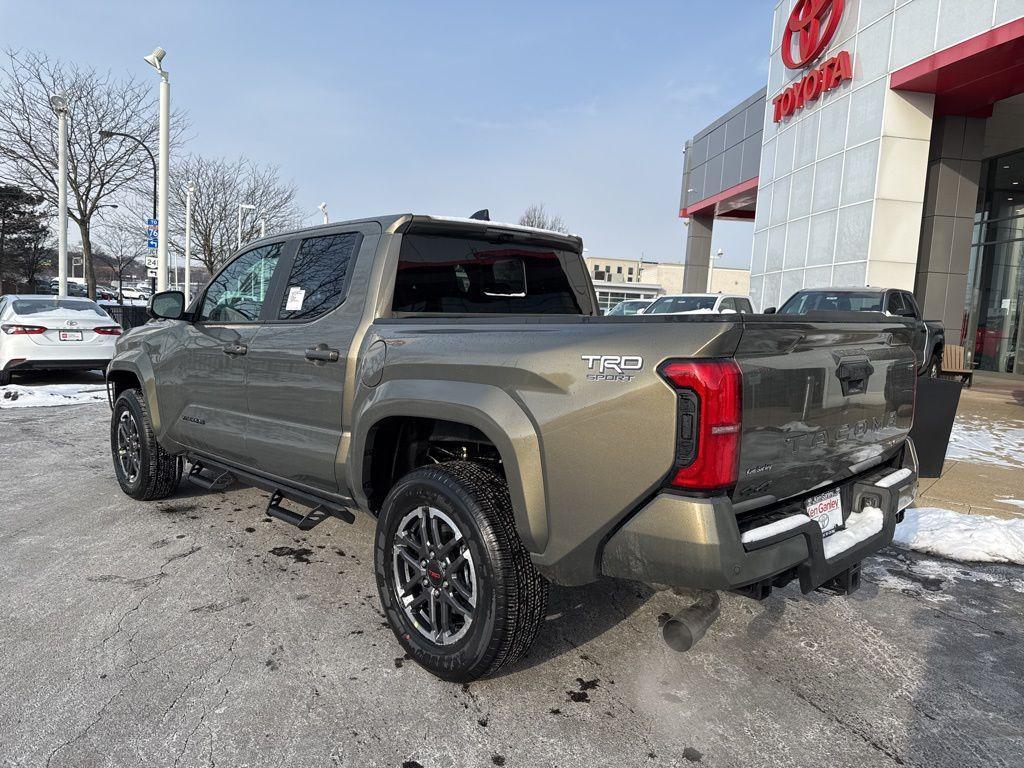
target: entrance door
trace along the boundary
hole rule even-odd
[[[193,322],[187,325],[180,349],[166,350],[167,356],[156,361],[160,402],[171,406],[167,409],[173,422],[169,427],[170,436],[183,445],[238,464],[248,465],[245,437],[248,419],[246,395],[247,354],[258,329],[258,323],[274,270],[282,254],[283,242],[260,247],[241,254],[221,271],[208,287]]]
[[[249,367],[248,396],[251,421],[247,444],[259,471],[309,489],[340,493],[335,467],[343,429],[342,417],[350,350],[362,314],[363,302],[355,298],[345,301],[358,251],[375,249],[380,226],[373,224],[359,228],[349,228],[302,239],[293,256],[282,266],[283,290],[249,349],[247,363]]]

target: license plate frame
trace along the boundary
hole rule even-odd
[[[807,515],[820,526],[823,539],[829,537],[844,527],[844,511],[841,491],[839,489],[814,496],[805,501],[805,510]]]
[[[83,341],[82,330],[59,330],[59,341],[63,342],[70,341]]]

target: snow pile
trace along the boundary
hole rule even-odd
[[[823,541],[823,546],[825,558],[830,560],[836,557],[881,532],[884,526],[884,514],[881,509],[873,507],[866,507],[860,513],[852,514],[847,520],[845,529],[838,531]]]
[[[973,562],[997,562],[1024,565],[1024,519],[1006,520],[990,516],[963,514],[947,510],[931,508],[912,508],[906,510],[905,521],[896,527],[894,543],[900,547],[960,561]]]
[[[104,384],[80,384],[53,384],[34,386],[11,385],[0,388],[0,409],[11,408],[56,406],[108,401]]]
[[[1013,467],[1024,468],[1024,421],[1016,420],[1007,420],[995,421],[979,416],[959,416],[954,424],[946,459]]]

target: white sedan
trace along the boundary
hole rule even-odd
[[[86,298],[39,295],[0,295],[0,386],[9,384],[13,372],[45,369],[104,370],[114,354],[117,337],[122,334],[122,328],[96,303]]]

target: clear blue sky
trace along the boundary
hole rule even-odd
[[[585,239],[591,255],[682,261],[686,231],[677,216],[684,140],[765,83],[772,11],[768,0],[641,2],[460,2],[268,3],[262,2],[58,3],[0,0],[0,39],[4,46],[35,49],[81,63],[158,80],[141,58],[157,44],[167,48],[174,106],[187,109],[193,125],[188,150],[211,155],[238,155],[275,165],[300,188],[299,200],[312,216],[319,200],[327,200],[333,218],[410,211],[463,216],[487,206],[495,219],[514,220],[531,202],[542,202]],[[749,224],[720,225],[714,246],[726,249],[728,265],[748,266],[751,234]]]

